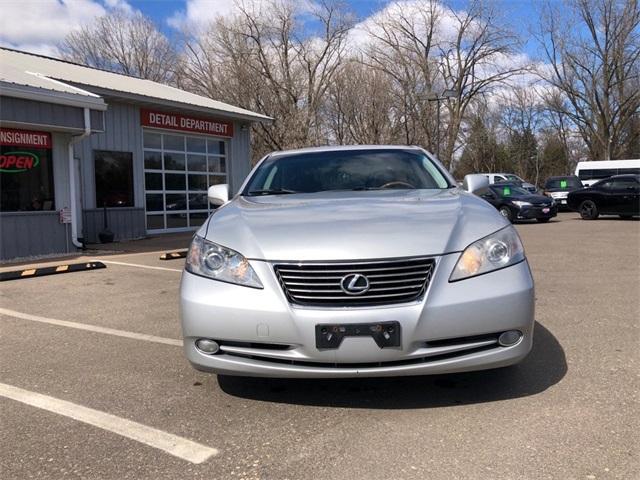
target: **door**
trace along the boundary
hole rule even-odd
[[[620,199],[618,193],[614,187],[612,178],[593,186],[592,191],[589,196],[596,204],[598,211],[603,214],[619,214],[619,205]]]
[[[612,203],[616,213],[622,215],[636,215],[640,213],[640,185],[635,177],[620,177],[612,179],[610,188],[611,188]]]
[[[497,208],[499,207],[499,200],[498,196],[489,188],[479,190],[478,194],[479,196]]]

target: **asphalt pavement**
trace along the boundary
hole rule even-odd
[[[320,380],[279,380],[218,377],[191,369],[180,349],[177,294],[183,259],[162,261],[155,250],[104,257],[107,269],[0,282],[0,479],[46,478],[123,479],[399,479],[640,479],[639,423],[640,339],[640,221],[611,219],[583,221],[574,213],[564,213],[547,224],[526,223],[518,226],[536,282],[536,326],[533,352],[520,365],[500,370],[441,376],[386,379]]]

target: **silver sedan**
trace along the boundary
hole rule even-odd
[[[333,147],[277,152],[262,159],[230,202],[224,185],[209,188],[209,201],[222,204],[193,237],[181,283],[180,298],[184,346],[187,358],[195,368],[220,374],[283,377],[338,377],[424,375],[504,367],[521,361],[531,349],[534,319],[534,284],[517,231],[488,203],[458,187],[446,169],[426,151],[416,147],[366,146],[358,147]]]

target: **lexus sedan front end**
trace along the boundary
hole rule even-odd
[[[338,377],[424,375],[485,369],[512,365],[523,359],[531,349],[534,318],[534,285],[522,245],[514,228],[490,204],[458,187],[448,171],[425,151],[416,147],[329,147],[273,153],[260,161],[233,199],[218,208],[193,237],[181,283],[180,300],[185,355],[195,368],[220,374],[281,377]],[[210,189],[210,200],[226,201],[218,185]]]

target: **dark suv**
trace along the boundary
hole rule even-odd
[[[567,197],[570,192],[583,188],[583,184],[577,176],[554,176],[547,179],[544,186],[544,195],[553,198],[560,208],[567,208]]]
[[[568,196],[567,203],[570,209],[579,212],[582,218],[589,220],[597,219],[600,214],[609,215],[617,215],[623,218],[629,218],[640,215],[640,175],[617,175],[600,181],[589,187],[571,192]]]

